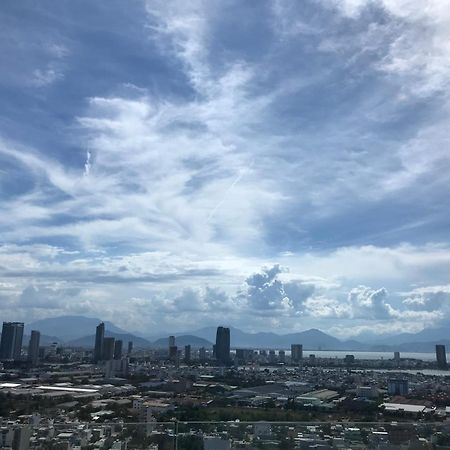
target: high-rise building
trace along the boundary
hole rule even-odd
[[[127,355],[130,356],[133,350],[133,343],[134,342],[130,341],[128,343]]]
[[[102,360],[103,356],[103,345],[105,330],[105,326],[103,322],[101,322],[96,328],[95,346],[94,351],[94,361],[97,362]]]
[[[279,350],[278,355],[279,362],[284,363],[285,361],[285,351],[283,350]]]
[[[169,344],[168,342],[169,348],[171,347],[174,347],[176,344],[175,336],[169,336]]]
[[[33,330],[32,329],[29,342],[28,351],[28,360],[31,364],[32,366],[36,366],[38,362],[39,355],[40,333],[39,331]]]
[[[177,357],[178,351],[178,347],[175,345],[169,347],[169,358],[173,361],[175,361]]]
[[[303,346],[300,344],[291,344],[291,359],[292,363],[296,363],[300,362],[303,358]]]
[[[3,322],[2,333],[0,344],[0,359],[7,360],[16,360],[20,359],[21,353],[23,336],[24,328],[24,324],[20,322]]]
[[[116,340],[114,346],[114,359],[117,360],[121,359],[122,357],[123,340]]]
[[[230,330],[231,329],[219,326],[217,329],[216,337],[215,352],[216,359],[223,364],[229,364],[230,360]]]
[[[199,360],[203,362],[206,360],[206,349],[203,347],[202,346],[199,350]]]
[[[185,362],[189,364],[191,360],[191,345],[186,345],[185,348],[184,352],[184,356]]]
[[[436,354],[437,364],[440,369],[447,369],[446,349],[445,345],[439,344],[435,346],[436,351]]]
[[[111,337],[105,337],[103,340],[103,354],[102,358],[104,361],[108,361],[114,359],[115,338]]]

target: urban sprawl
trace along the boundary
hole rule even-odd
[[[436,345],[436,361],[404,358],[396,351],[390,359],[366,360],[349,353],[342,358],[324,358],[314,354],[314,349],[304,349],[301,342],[293,342],[290,349],[231,348],[230,328],[218,327],[215,344],[210,348],[187,344],[178,348],[176,336],[169,336],[165,348],[139,348],[135,343],[108,336],[103,322],[97,326],[91,348],[65,346],[60,343],[41,345],[40,330],[31,330],[28,343],[24,345],[24,322],[3,322],[0,351],[0,447],[17,450],[38,449],[166,449],[217,450],[242,449],[450,449],[450,379],[447,375],[446,346]]]

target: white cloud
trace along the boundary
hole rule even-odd
[[[410,106],[411,97],[422,100],[444,90],[448,82],[448,12],[443,2],[432,1],[425,7],[416,1],[338,1],[339,17],[332,11],[335,30],[321,27],[320,10],[311,24],[295,12],[295,2],[273,2],[273,42],[267,45],[261,58],[227,56],[227,64],[218,64],[210,46],[218,31],[213,28],[219,14],[211,2],[147,2],[147,36],[159,49],[171,75],[186,91],[166,96],[152,85],[136,88],[129,79],[120,80],[120,89],[107,84],[91,96],[68,127],[75,133],[79,154],[72,157],[4,139],[0,142],[0,157],[15,166],[31,186],[24,195],[14,192],[0,204],[0,225],[6,246],[0,247],[0,294],[37,315],[53,304],[54,312],[81,311],[97,314],[117,314],[122,325],[163,329],[176,314],[173,326],[179,329],[197,319],[211,323],[225,315],[236,323],[260,329],[268,325],[294,330],[299,328],[298,316],[308,317],[308,323],[328,319],[340,319],[357,327],[371,326],[381,330],[381,321],[406,328],[434,323],[446,315],[444,293],[418,290],[446,283],[450,266],[450,250],[447,244],[384,244],[383,233],[402,232],[433,220],[428,215],[407,222],[403,219],[374,231],[360,231],[361,207],[375,207],[382,212],[371,221],[388,219],[398,200],[413,199],[404,208],[421,204],[418,198],[436,182],[447,182],[447,110],[431,125],[418,125],[407,138],[391,137],[382,124],[399,119],[399,109]],[[70,51],[60,44],[46,47],[47,58],[29,72],[41,86],[62,79]],[[364,99],[348,104],[319,105],[326,96],[309,100],[308,92],[316,93],[334,83],[344,90],[365,77],[377,77],[377,83],[364,85]],[[386,13],[379,22],[366,17],[363,9],[382,6]],[[312,74],[304,70],[301,51],[307,39]],[[354,33],[343,30],[341,21],[359,21]],[[337,241],[347,227],[354,227],[354,237]],[[62,243],[57,245],[27,244],[33,240]],[[332,77],[333,71],[345,73],[345,80]],[[397,98],[391,94],[398,87],[402,88]],[[283,273],[277,261],[291,270]],[[366,286],[386,286],[377,290]],[[76,292],[71,298],[66,289]]]

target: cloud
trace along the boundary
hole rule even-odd
[[[352,308],[354,317],[360,317],[376,319],[388,319],[392,317],[394,312],[390,304],[389,305],[386,301],[388,294],[387,290],[383,288],[375,290],[365,286],[360,286],[351,290],[348,296],[348,301]]]
[[[309,284],[304,284],[297,282],[283,282],[277,277],[287,269],[284,269],[277,265],[265,268],[262,272],[251,275],[246,280],[244,289],[238,295],[239,302],[244,302],[250,310],[255,312],[272,313],[274,312],[299,314],[303,312],[304,306],[304,301],[314,293],[314,286]]]
[[[450,291],[449,286],[431,286],[427,287],[417,288],[406,294],[404,294],[406,298],[402,302],[406,308],[416,311],[441,311],[446,313],[449,318],[450,316]]]
[[[0,231],[0,293],[3,304],[21,304],[17,314],[41,315],[78,309],[88,314],[116,314],[123,326],[181,329],[198,319],[212,325],[226,316],[233,323],[256,328],[299,329],[298,316],[307,317],[311,326],[373,327],[379,330],[400,324],[405,329],[432,324],[448,316],[445,292],[418,290],[447,284],[450,261],[447,187],[449,182],[448,131],[448,6],[443,2],[376,0],[350,0],[326,2],[277,1],[269,4],[152,1],[127,5],[115,1],[106,7],[87,1],[83,8],[67,7],[52,24],[53,6],[34,5],[25,16],[19,4],[2,8],[4,72],[0,73],[2,109],[0,124]]]
[[[23,290],[14,306],[18,308],[42,309],[55,310],[66,309],[76,299],[80,293],[80,289],[69,287],[46,287],[30,285]]]
[[[388,52],[379,63],[378,68],[387,74],[397,78],[401,87],[401,91],[404,96],[429,96],[437,93],[444,94],[450,81],[449,72],[450,65],[449,46],[449,36],[450,14],[447,2],[443,0],[431,0],[425,5],[419,0],[339,0],[334,2],[344,15],[357,20],[367,8],[379,8],[388,15],[393,23],[391,30],[396,26],[397,30],[393,33]]]

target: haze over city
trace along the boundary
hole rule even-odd
[[[49,317],[79,315],[109,321],[127,331],[149,335],[187,331],[217,325],[237,327],[248,332],[271,331],[281,334],[317,328],[342,339],[410,332],[448,325],[450,316],[450,247],[448,122],[450,67],[450,9],[445,1],[394,0],[238,1],[57,1],[23,2],[4,0],[0,9],[0,53],[3,65],[0,74],[0,320],[30,322]]]

